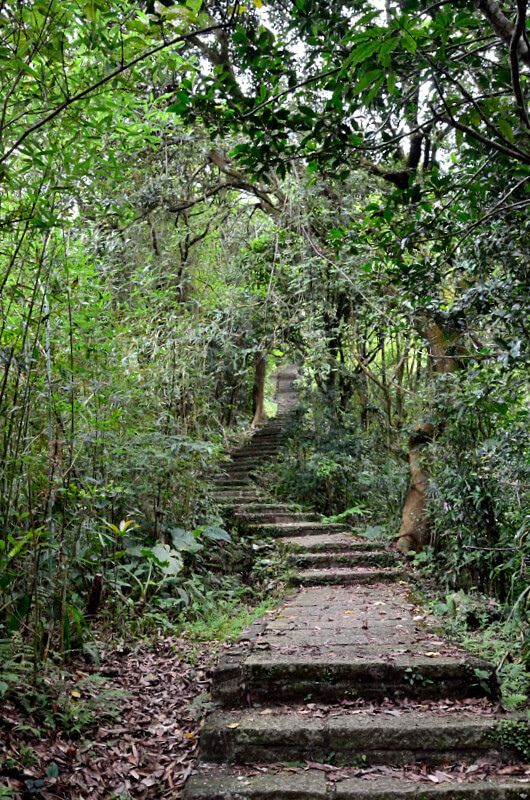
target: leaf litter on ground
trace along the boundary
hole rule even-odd
[[[102,800],[121,795],[132,800],[156,800],[176,796],[191,772],[196,759],[201,721],[209,707],[209,668],[212,656],[210,644],[202,643],[199,653],[196,645],[186,640],[168,638],[158,640],[150,649],[142,648],[135,652],[107,654],[98,669],[93,669],[103,680],[98,686],[113,693],[113,719],[105,715],[105,709],[101,708],[101,718],[93,720],[92,731],[84,738],[70,734],[57,723],[54,731],[46,726],[36,712],[29,714],[21,705],[9,700],[0,703],[0,787],[11,789],[13,800],[25,800],[30,796],[46,800]],[[84,661],[71,666],[72,680],[91,671]],[[83,701],[83,689],[79,690],[80,708]]]

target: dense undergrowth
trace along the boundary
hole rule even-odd
[[[388,449],[384,434],[379,425],[363,426],[358,407],[353,403],[348,411],[337,413],[336,403],[309,386],[302,391],[299,405],[294,413],[288,430],[290,434],[276,479],[275,490],[278,496],[311,508],[325,516],[347,522],[367,535],[378,535],[390,538],[396,535],[402,506],[408,483],[408,468],[406,462]]]

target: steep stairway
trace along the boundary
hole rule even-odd
[[[235,514],[261,535],[275,538],[279,547],[286,548],[292,571],[292,592],[275,612],[253,624],[219,662],[213,676],[212,698],[216,708],[207,718],[201,734],[199,766],[186,785],[183,800],[395,800],[402,798],[457,800],[530,800],[530,769],[518,764],[516,754],[500,745],[502,731],[515,722],[527,732],[526,725],[499,710],[495,672],[492,665],[445,641],[432,617],[416,601],[408,565],[396,559],[388,547],[353,534],[346,525],[329,525],[314,515],[267,498],[252,483],[253,470],[280,452],[289,408],[295,399],[292,371],[279,381],[279,396],[286,395],[277,418],[264,425],[232,458],[217,486],[217,493]]]

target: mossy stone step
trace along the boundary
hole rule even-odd
[[[281,513],[297,514],[299,510],[296,507],[278,503],[264,501],[260,503],[243,503],[235,509],[235,512],[242,517],[246,517],[248,515],[255,515],[273,513],[271,514]]]
[[[402,800],[407,797],[416,800],[530,800],[530,784],[514,779],[498,779],[436,784],[398,778],[379,778],[375,779],[349,778],[336,782],[327,780],[324,770],[310,769],[296,773],[273,768],[259,775],[253,771],[230,774],[230,770],[218,768],[215,774],[207,770],[190,778],[183,793],[183,800]]]
[[[299,522],[281,522],[273,524],[256,524],[251,526],[262,533],[265,536],[271,536],[275,537],[279,536],[294,535],[317,536],[328,533],[336,533],[343,532],[348,529],[343,525],[339,523]]]
[[[334,711],[330,717],[309,716],[294,711],[254,710],[247,711],[216,711],[207,718],[201,733],[200,746],[200,758],[203,762],[244,764],[303,761],[324,762],[333,754],[333,764],[339,766],[392,764],[401,765],[417,763],[430,764],[466,761],[470,763],[479,758],[508,760],[516,754],[499,745],[496,733],[507,715],[483,716],[479,714],[415,712],[408,713],[396,711],[397,716],[357,710],[355,714],[341,714]]]
[[[341,552],[348,548],[361,552],[379,551],[381,548],[381,543],[373,542],[367,539],[363,539],[354,533],[347,531],[343,531],[338,533],[316,535],[310,536],[284,536],[279,539],[279,542],[293,552]]]
[[[349,586],[359,584],[390,583],[406,579],[408,574],[399,568],[383,567],[346,567],[334,566],[327,569],[301,569],[290,576],[289,581],[291,586]]]
[[[244,499],[253,500],[257,500],[260,496],[258,492],[254,490],[220,489],[220,490],[212,492],[212,498],[218,502],[222,501],[239,502]]]
[[[395,566],[397,560],[394,554],[388,551],[381,550],[367,551],[343,551],[306,552],[291,553],[288,558],[288,563],[301,569],[320,570],[324,568],[345,567],[372,567],[377,566],[386,567]]]
[[[272,512],[266,512],[262,511],[257,513],[241,513],[240,517],[252,525],[275,525],[288,522],[296,523],[303,522],[319,522],[318,516],[311,513],[303,513],[290,511]]]
[[[367,653],[361,656],[355,648],[334,647],[331,655],[298,652],[291,655],[278,652],[253,652],[244,661],[234,660],[227,656],[222,658],[216,670],[212,693],[213,699],[226,707],[237,707],[248,702],[255,704],[268,703],[273,697],[276,702],[305,701],[309,698],[315,702],[340,702],[345,699],[382,699],[386,697],[399,697],[440,699],[446,697],[461,698],[484,695],[489,684],[491,694],[495,692],[496,681],[493,667],[481,659],[444,656],[435,659],[418,655],[403,655],[393,658],[391,652],[374,655]],[[475,676],[475,669],[480,669],[483,676],[479,681]]]
[[[374,699],[388,697],[430,698],[483,696],[488,693],[495,697],[497,684],[493,665],[441,640],[436,621],[410,600],[411,585],[406,583],[391,585],[381,583],[346,587],[313,587],[294,592],[277,610],[249,628],[238,642],[223,655],[213,674],[212,695],[224,707],[276,702],[335,702],[357,698]]]
[[[225,476],[215,479],[214,484],[215,487],[238,486],[248,486],[248,480],[241,478],[240,479],[227,476]]]

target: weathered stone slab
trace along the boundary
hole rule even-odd
[[[315,534],[311,536],[283,536],[279,538],[279,543],[296,552],[341,552],[348,548],[354,549],[357,551],[367,551],[380,550],[380,545],[363,539],[352,532],[348,531],[344,531],[337,533],[325,534]]]
[[[343,532],[348,529],[343,525],[338,523],[334,524],[327,524],[316,522],[310,522],[296,521],[294,522],[280,522],[273,525],[269,524],[256,524],[252,526],[261,532],[265,536],[277,537],[291,535],[319,536],[323,534],[327,534]]]
[[[303,716],[294,712],[271,713],[270,709],[264,714],[256,710],[241,712],[216,712],[207,719],[202,731],[200,756],[202,761],[213,763],[235,763],[314,762],[325,761],[333,752],[333,765],[350,766],[354,764],[375,765],[387,763],[402,765],[414,763],[471,762],[479,758],[509,758],[515,755],[495,744],[495,731],[503,715],[487,717],[476,714],[446,715],[426,712],[400,713],[398,717],[370,712],[317,717]]]
[[[403,580],[408,576],[401,568],[379,568],[361,567],[357,568],[337,567],[331,567],[327,569],[300,569],[290,577],[290,584],[294,586],[320,586],[327,585],[348,586],[358,584],[365,584],[387,582],[394,582]]]
[[[362,567],[379,566],[383,567],[396,565],[396,558],[394,554],[386,550],[360,551],[353,549],[351,551],[319,552],[300,552],[289,556],[289,563],[300,569],[317,569],[317,570],[340,567]],[[356,547],[353,541],[350,546]]]
[[[277,774],[268,774],[248,777],[242,776],[202,775],[192,776],[186,785],[183,796],[183,800],[247,800],[313,800],[328,800],[328,792],[324,775],[315,771],[302,774],[291,774],[287,773]]]
[[[497,781],[491,780],[472,783],[444,783],[436,785],[420,784],[410,781],[389,778],[372,781],[368,781],[353,778],[338,782],[335,787],[334,800],[398,800],[402,798],[414,798],[414,800],[472,800],[530,800],[530,784],[513,781]]]

